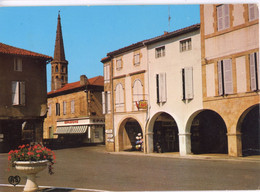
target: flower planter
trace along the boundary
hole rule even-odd
[[[24,188],[24,192],[34,192],[38,190],[38,186],[36,182],[36,174],[45,169],[46,168],[49,161],[47,160],[42,160],[40,161],[16,161],[14,162],[15,166],[16,169],[21,172],[25,174],[26,174],[27,178],[26,184]]]

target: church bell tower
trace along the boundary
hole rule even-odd
[[[54,55],[53,59],[51,62],[51,71],[52,76],[51,85],[51,89],[52,91],[55,90],[62,88],[64,85],[68,83],[68,62],[65,58],[65,56],[63,40],[61,25],[61,22],[60,13],[59,11],[58,18],[57,29],[56,33],[56,37]]]

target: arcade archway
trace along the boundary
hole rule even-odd
[[[136,148],[136,143],[138,139],[136,137],[139,135],[137,134],[141,135],[142,138],[143,136],[142,128],[138,122],[138,121],[133,118],[126,118],[121,124],[119,130],[119,151],[135,151],[140,150]]]
[[[259,104],[250,108],[243,113],[242,118],[240,118],[241,140],[242,140],[242,155],[245,156],[256,155],[260,155],[260,129],[259,108]]]
[[[216,153],[221,153],[225,154],[228,153],[227,138],[227,129],[224,120],[216,112],[209,110],[205,110],[201,112],[193,119],[191,127],[191,152],[195,154]]]
[[[153,130],[153,151],[156,152],[179,152],[179,145],[178,128],[176,123],[172,116],[164,112],[157,117],[154,123]]]

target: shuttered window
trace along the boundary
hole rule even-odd
[[[217,6],[217,19],[218,31],[220,31],[226,29],[230,27],[230,17],[229,8],[229,4],[222,4],[224,5]]]
[[[50,103],[48,106],[48,115],[51,116],[52,112],[52,105]]]
[[[110,98],[111,96],[110,91],[106,92],[102,92],[102,108],[103,114],[106,114],[111,112]]]
[[[115,100],[116,99],[115,103],[116,111],[118,112],[122,112],[124,109],[124,94],[123,87],[121,83],[117,84],[117,85],[115,89],[115,98],[116,96]]]
[[[143,86],[140,80],[138,79],[134,81],[133,88],[133,98],[134,110],[138,110],[138,108],[136,106],[136,101],[137,103],[141,100],[143,100]]]
[[[224,60],[218,61],[218,89],[219,95],[222,95],[233,94],[233,83],[232,66],[232,60],[230,59],[226,59]]]
[[[71,114],[74,114],[75,112],[75,100],[71,100]]]
[[[104,66],[104,82],[107,83],[110,81],[110,66],[111,65],[107,64],[105,65]]]
[[[259,18],[259,12],[257,4],[248,4],[248,15],[249,21],[251,21],[255,20]]]
[[[22,59],[20,58],[14,58],[14,71],[20,71],[21,73],[22,69]]]
[[[56,103],[56,116],[60,116],[60,104],[58,103]]]
[[[259,89],[259,82],[260,84],[259,77],[260,70],[259,63],[259,52],[255,52],[255,53],[250,54],[249,58],[250,62],[249,60],[250,66],[250,87],[252,91],[260,90]]]
[[[134,55],[134,65],[139,65],[140,63],[140,55],[141,54],[137,53],[135,54]]]
[[[15,105],[25,105],[25,82],[15,81],[13,81],[12,84],[12,104]]]
[[[116,68],[117,70],[121,70],[122,68],[122,59],[117,59],[116,62]]]
[[[161,46],[163,47],[159,47],[155,49],[155,58],[158,58],[166,56],[165,55],[165,46]]]
[[[191,67],[185,67],[187,68],[183,68],[182,71],[183,88],[183,100],[189,99],[193,99],[194,95],[193,94],[193,68]]]
[[[63,115],[66,115],[66,101],[63,101]]]
[[[156,75],[156,85],[157,99],[157,103],[166,102],[167,100],[167,93],[166,78],[166,73],[161,73]]]

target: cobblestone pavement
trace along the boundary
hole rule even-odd
[[[231,158],[226,155],[207,155],[180,157],[177,153],[154,154],[145,154],[137,152],[130,152],[110,153],[106,152],[104,146],[87,146],[83,147],[55,150],[57,162],[54,166],[55,175],[48,175],[47,169],[38,174],[37,181],[40,187],[39,192],[68,192],[91,191],[95,192],[112,191],[161,191],[166,190],[170,191],[189,190],[255,190],[259,189],[260,183],[260,161],[259,156],[243,158]],[[26,177],[15,170],[8,171],[7,154],[0,154],[0,168],[2,171],[0,174],[0,192],[21,192],[26,181]],[[11,175],[17,175],[21,176],[21,183],[15,187],[9,185],[7,179]]]

